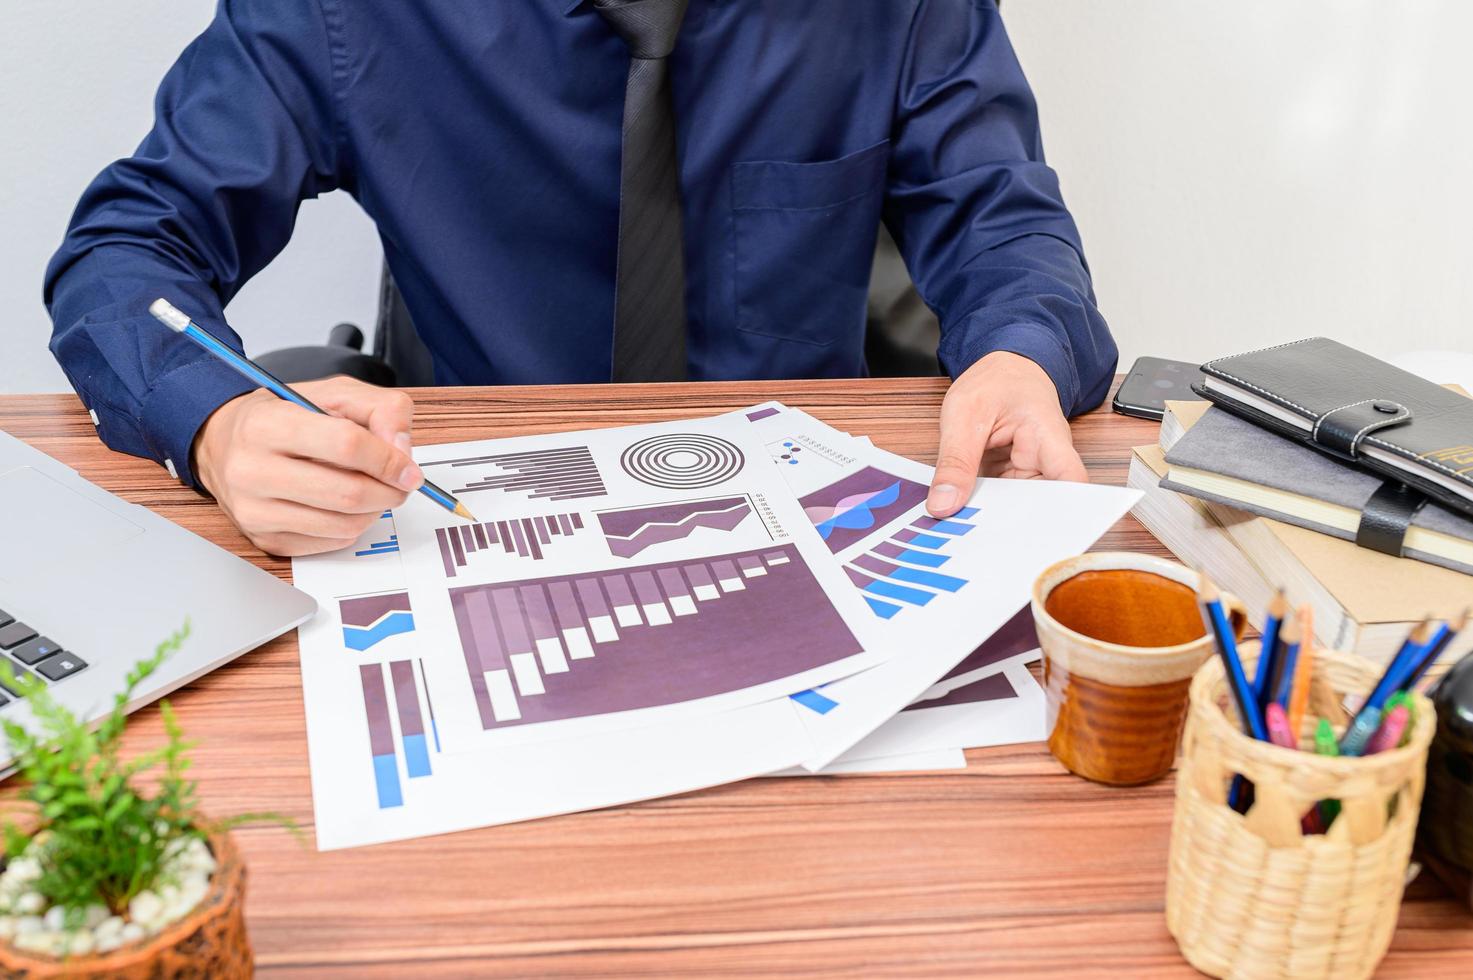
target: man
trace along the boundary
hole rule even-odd
[[[865,294],[878,224],[884,219],[942,327],[940,360],[955,380],[942,407],[940,459],[928,506],[941,517],[961,507],[986,452],[999,475],[1086,480],[1065,416],[1098,405],[1112,376],[1117,352],[1095,305],[1076,230],[1042,154],[1034,103],[991,0],[509,0],[223,0],[214,21],[162,81],[154,128],[133,157],[110,165],[86,192],[47,275],[46,297],[55,325],[52,348],[112,448],[160,460],[181,480],[210,492],[256,546],[280,555],[308,554],[342,547],[423,479],[409,456],[411,404],[404,395],[336,379],[301,387],[338,418],[314,417],[258,391],[151,320],[146,305],[162,295],[234,345],[221,307],[287,243],[300,200],[347,189],[377,222],[388,262],[445,385],[861,376]]]

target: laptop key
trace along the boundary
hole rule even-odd
[[[14,663],[0,659],[0,663],[3,663],[11,669],[15,678],[19,680],[35,676],[32,672],[24,667]],[[0,689],[19,697],[21,693],[16,687],[3,681],[0,681]]]
[[[0,626],[8,625],[10,623],[14,621],[14,617],[7,613],[4,609],[0,609]]]
[[[11,655],[24,664],[32,666],[44,659],[62,651],[62,646],[49,638],[42,636],[24,642],[10,651]]]
[[[0,648],[9,650],[28,640],[37,636],[37,632],[22,622],[14,622],[0,628]]]
[[[57,681],[75,674],[88,666],[85,661],[71,653],[60,653],[40,662],[35,669],[46,678],[52,681]]]

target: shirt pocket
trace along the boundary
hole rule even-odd
[[[880,217],[889,151],[888,140],[834,160],[818,162],[755,161],[734,163],[731,174],[732,256],[736,327],[743,332],[826,347],[850,335],[862,337],[866,299]]]

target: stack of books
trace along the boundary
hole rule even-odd
[[[1345,480],[1344,475],[1319,472],[1319,467],[1342,465],[1282,437],[1234,417],[1204,402],[1168,402],[1158,445],[1134,448],[1128,484],[1144,494],[1133,515],[1184,563],[1202,569],[1244,601],[1253,615],[1260,615],[1277,588],[1283,587],[1291,604],[1312,606],[1316,642],[1386,664],[1412,627],[1426,616],[1450,620],[1473,604],[1473,520],[1433,503],[1419,512],[1406,537],[1406,557],[1395,557],[1358,546],[1353,540],[1359,519],[1352,492],[1325,493],[1326,484]],[[1473,631],[1465,631],[1441,658],[1444,665],[1473,650]],[[1314,487],[1315,496],[1286,489],[1291,486]],[[1189,434],[1201,423],[1201,437],[1188,441]]]

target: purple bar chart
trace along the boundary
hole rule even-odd
[[[578,513],[516,518],[492,522],[436,528],[436,539],[447,578],[454,578],[459,570],[465,568],[476,554],[511,555],[535,561],[543,560],[548,546],[568,539],[586,526]]]
[[[378,805],[380,809],[401,806],[403,802],[394,738],[382,666],[376,663],[360,665],[360,672]]]
[[[559,449],[458,458],[422,463],[426,470],[438,470],[443,467],[454,471],[446,489],[458,495],[487,491],[525,494],[530,499],[561,500],[605,496],[606,489],[590,450],[585,445]]]
[[[861,589],[872,611],[881,618],[890,619],[908,606],[925,606],[939,595],[959,592],[967,583],[966,579],[944,572],[950,557],[948,544],[970,533],[977,526],[968,520],[977,514],[977,508],[966,507],[946,521],[926,516],[916,518],[910,525],[894,533],[891,540],[879,543],[865,553],[855,557],[845,567],[845,572],[857,588]]]
[[[783,678],[855,655],[861,648],[795,549],[789,544],[714,559],[650,564],[622,570],[450,589],[450,599],[482,724],[486,729],[599,715],[708,697]],[[758,640],[750,627],[755,620],[765,624]]]

